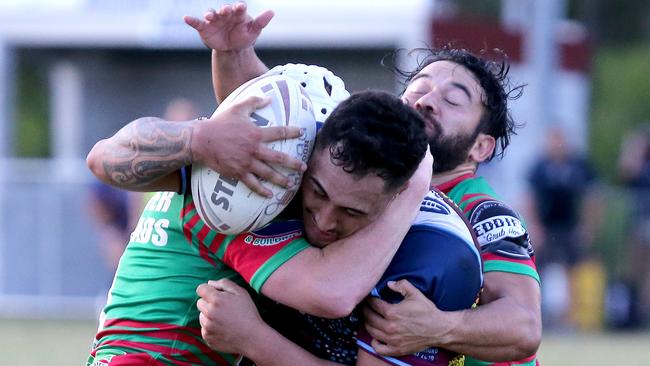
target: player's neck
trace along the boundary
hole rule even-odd
[[[472,162],[467,162],[458,166],[452,170],[445,172],[433,174],[431,181],[431,185],[436,187],[453,180],[461,176],[469,174],[475,174],[477,169],[477,164]]]

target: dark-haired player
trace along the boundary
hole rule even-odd
[[[402,99],[422,113],[427,122],[427,131],[435,158],[431,184],[444,192],[462,208],[478,236],[484,261],[485,283],[477,310],[442,311],[426,297],[417,295],[416,289],[404,282],[398,282],[395,289],[407,295],[403,301],[394,305],[373,299],[365,312],[368,332],[376,339],[371,343],[379,353],[390,355],[413,353],[431,346],[443,347],[469,356],[465,364],[503,364],[533,365],[537,363],[535,354],[541,340],[540,287],[529,237],[518,214],[498,199],[494,191],[484,179],[475,175],[478,166],[506,150],[516,126],[510,116],[507,102],[521,94],[521,86],[509,89],[506,62],[492,62],[465,51],[450,49],[428,50],[429,54],[414,73],[406,73],[408,85]],[[247,13],[245,5],[240,3],[206,13],[204,20],[186,18],[186,22],[199,31],[203,42],[213,50],[213,71],[217,96],[222,97],[235,87],[267,69],[255,55],[252,44],[273,16],[272,12],[265,12],[253,20]]]
[[[319,316],[340,317],[349,314],[379,280],[416,215],[422,198],[428,190],[431,159],[430,154],[420,163],[427,150],[423,118],[396,97],[383,92],[363,92],[341,103],[321,131],[323,138],[318,140],[302,182],[302,220],[277,221],[253,233],[226,236],[209,229],[197,214],[190,192],[183,191],[178,167],[193,162],[192,148],[208,131],[216,138],[211,149],[216,155],[234,153],[219,146],[224,139],[245,141],[247,136],[226,133],[230,127],[240,132],[252,127],[249,116],[256,108],[239,109],[248,104],[259,105],[260,101],[253,98],[233,105],[207,120],[170,122],[148,117],[133,121],[110,138],[97,143],[88,156],[88,164],[100,179],[121,187],[145,189],[152,185],[161,190],[147,204],[119,264],[87,365],[228,364],[234,359],[210,349],[202,340],[196,288],[209,280],[230,279],[244,284],[278,302]]]

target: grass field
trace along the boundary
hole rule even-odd
[[[1,364],[15,366],[33,366],[84,365],[96,327],[95,322],[65,321],[8,320],[2,319],[0,323]],[[650,366],[650,332],[640,333],[546,335],[543,340],[539,356],[543,366],[611,366],[615,365],[636,366]]]

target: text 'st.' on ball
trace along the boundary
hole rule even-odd
[[[233,234],[255,230],[265,225],[278,215],[292,199],[299,188],[303,173],[278,166],[272,167],[286,176],[294,183],[293,188],[287,189],[268,182],[263,183],[274,193],[271,198],[263,197],[255,193],[238,180],[223,175],[198,163],[192,167],[191,185],[192,195],[197,211],[202,219],[210,228],[225,234]],[[304,130],[304,134],[299,138],[275,141],[267,144],[271,149],[285,153],[306,163],[312,151],[316,134],[316,122],[310,99],[298,82],[283,75],[269,75],[265,74],[244,84],[237,89],[221,103],[217,111],[250,96],[271,97],[271,104],[254,112],[250,120],[260,127],[285,126],[298,126]]]

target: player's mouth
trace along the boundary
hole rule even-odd
[[[439,135],[442,133],[442,129],[439,121],[432,116],[433,115],[427,115],[429,116],[424,116],[425,118],[425,130],[428,137],[431,137],[435,135]]]
[[[319,247],[323,247],[333,242],[337,239],[336,235],[330,232],[323,231],[319,229],[312,215],[309,215],[309,220],[305,224],[305,230],[307,237],[312,245]]]
[[[425,109],[416,109],[425,121],[425,128],[426,134],[430,137],[435,134],[439,135],[441,132],[441,126],[439,121],[433,116],[431,112]]]

